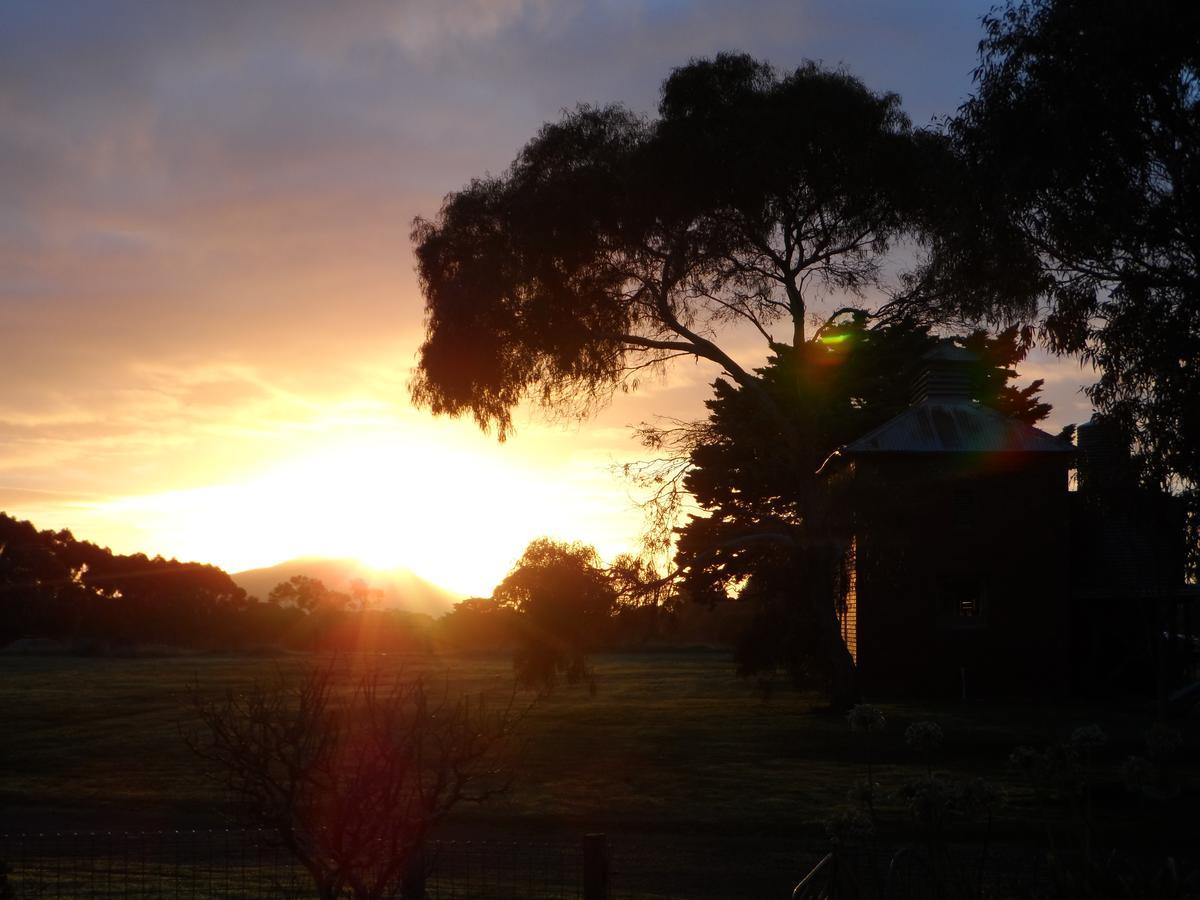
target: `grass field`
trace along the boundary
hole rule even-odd
[[[654,846],[694,847],[702,859],[715,847],[754,846],[797,864],[821,850],[824,823],[862,773],[868,749],[862,735],[850,732],[844,717],[817,710],[812,696],[782,689],[764,700],[753,684],[734,677],[728,657],[715,651],[611,656],[597,658],[598,691],[562,690],[536,704],[526,723],[526,750],[509,797],[484,808],[463,808],[447,828],[446,835],[503,839],[574,836],[600,830],[652,854]],[[0,831],[187,827],[218,824],[220,797],[199,773],[179,734],[189,726],[186,698],[190,684],[214,691],[304,663],[294,658],[179,656],[148,659],[0,656]],[[1038,840],[1031,814],[1031,790],[1005,762],[1017,744],[1043,745],[1088,722],[1098,722],[1111,739],[1097,756],[1097,791],[1113,801],[1107,824],[1120,831],[1130,805],[1120,794],[1119,763],[1139,748],[1150,717],[1137,703],[1098,706],[884,705],[888,728],[871,742],[875,778],[887,789],[924,770],[902,738],[906,725],[932,718],[946,734],[936,767],[957,775],[978,775],[996,782],[1005,794],[997,831],[1011,841]],[[452,678],[471,687],[501,689],[512,682],[507,659],[427,659],[387,660],[386,665],[446,669]],[[1175,772],[1192,807],[1200,788],[1196,775],[1197,725],[1184,723],[1186,746]],[[887,811],[902,833],[905,818],[897,799]]]

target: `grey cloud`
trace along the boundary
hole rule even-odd
[[[877,89],[898,90],[916,121],[950,111],[968,90],[979,16],[989,1],[911,4],[752,0],[745,2],[454,0],[336,3],[320,0],[168,2],[164,0],[9,0],[0,33],[0,274],[0,332],[5,338],[5,406],[14,411],[0,435],[52,442],[57,454],[73,438],[115,467],[154,470],[154,445],[172,430],[195,437],[230,414],[241,429],[259,388],[236,381],[149,380],[148,372],[244,366],[296,396],[326,396],[354,389],[363,363],[407,369],[422,321],[406,234],[413,215],[435,213],[440,196],[486,170],[500,171],[540,124],[577,102],[620,102],[649,113],[669,68],[721,49],[745,49],[787,67],[807,57],[845,63]],[[57,416],[74,407],[101,412],[128,449],[104,444],[90,417],[64,424]],[[704,386],[670,393],[697,402]],[[384,386],[403,402],[403,378]]]

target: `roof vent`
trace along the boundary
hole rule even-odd
[[[957,345],[951,339],[942,339],[937,346],[922,357],[923,366],[914,386],[913,405],[924,403],[968,403],[972,401],[971,380],[972,369],[980,362],[976,354]]]

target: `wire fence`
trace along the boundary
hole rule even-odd
[[[400,900],[668,900],[787,896],[805,863],[792,854],[765,852],[759,843],[754,864],[725,846],[720,854],[709,844],[685,846],[649,841],[610,842],[602,835],[571,842],[443,840],[431,842],[425,849],[426,877],[419,889],[393,895]],[[53,833],[0,835],[0,900],[35,898],[94,898],[98,900],[175,900],[315,897],[317,891],[307,872],[268,831],[224,830]]]
[[[676,835],[607,838],[590,834],[577,841],[432,840],[424,849],[423,881],[389,895],[394,900],[720,900],[790,898],[794,886],[821,861],[822,851],[802,847],[784,835],[759,834],[682,838]],[[0,834],[0,900],[83,898],[98,900],[231,900],[308,898],[318,896],[311,876],[269,831],[245,829],[216,830]],[[912,848],[875,848],[862,858],[843,853],[835,868],[849,867],[869,895],[895,900],[924,900],[940,895],[924,855]],[[1028,847],[995,848],[987,864],[989,890],[1004,896],[1024,896],[1049,876]],[[953,863],[975,882],[974,895],[986,879],[979,847],[963,846],[942,861],[944,870]],[[814,896],[825,896],[821,875]]]
[[[580,843],[558,843],[466,841],[439,841],[432,844],[427,859],[431,874],[425,885],[425,897],[429,900],[457,900],[461,898],[479,898],[483,900],[515,900],[519,898],[584,898],[583,853]]]

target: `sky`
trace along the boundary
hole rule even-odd
[[[808,58],[846,67],[876,90],[896,91],[917,126],[951,113],[968,96],[985,2],[622,0],[347,0],[142,0],[5,0],[0,21],[0,509],[44,528],[61,528],[114,549],[202,560],[235,571],[302,555],[357,556],[379,566],[403,565],[457,593],[487,595],[532,537],[588,540],[606,557],[635,546],[641,523],[632,490],[614,470],[641,454],[627,427],[656,414],[698,417],[715,370],[687,363],[584,423],[551,422],[524,412],[515,435],[502,445],[467,422],[439,420],[409,405],[407,387],[424,323],[408,233],[415,215],[434,216],[443,196],[479,174],[501,172],[538,127],[578,103],[620,103],[649,115],[670,68],[722,50],[745,50],[786,70]],[[1046,377],[1052,429],[1089,417],[1079,365],[1037,353],[1021,368],[1021,381]]]

